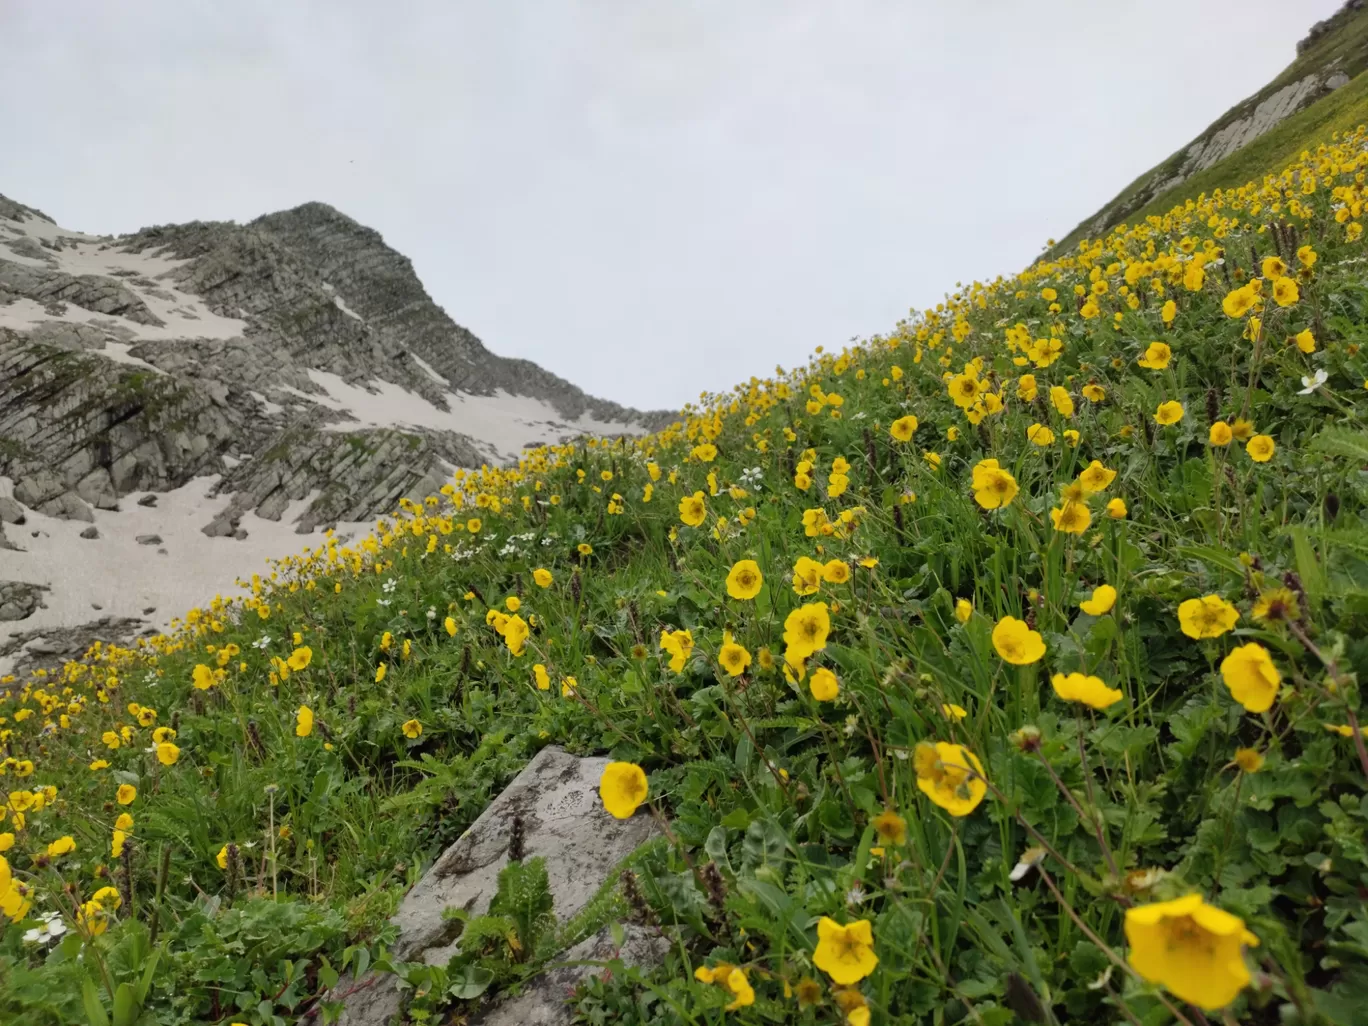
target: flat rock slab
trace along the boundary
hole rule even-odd
[[[563,922],[579,912],[591,899],[617,864],[652,836],[655,825],[644,811],[627,820],[617,820],[602,809],[597,787],[607,758],[578,758],[555,746],[543,749],[452,846],[448,848],[407,895],[392,921],[400,930],[393,951],[398,960],[444,964],[458,951],[459,922],[442,919],[444,908],[463,908],[471,917],[485,913],[497,889],[498,872],[507,865],[509,840],[515,817],[522,821],[525,858],[544,856],[557,919]],[[400,1000],[394,976],[373,973],[362,980],[342,980],[333,994],[346,1004],[338,1026],[387,1026],[399,1010]],[[490,1019],[488,1023],[538,1022],[542,1020]],[[545,1021],[568,1022],[568,1018]]]

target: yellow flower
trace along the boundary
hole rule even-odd
[[[728,574],[726,581],[728,596],[738,600],[753,600],[759,593],[763,584],[763,576],[756,560],[746,559],[735,563]]]
[[[981,460],[973,469],[971,482],[975,500],[983,509],[993,509],[1004,508],[1011,503],[1020,490],[1014,477],[1007,471],[1001,468],[995,458]]]
[[[710,463],[716,458],[718,450],[715,446],[709,443],[705,443],[696,446],[692,449],[690,455],[701,462]]]
[[[444,628],[449,636],[454,636],[457,632],[457,622],[453,617],[449,616],[444,619]]]
[[[1156,341],[1149,344],[1145,352],[1137,361],[1139,366],[1156,371],[1163,370],[1168,367],[1172,357],[1171,348],[1165,343]]]
[[[1161,319],[1166,326],[1171,324],[1176,316],[1177,309],[1176,304],[1173,300],[1167,300],[1161,309]]]
[[[1259,434],[1252,437],[1246,444],[1246,452],[1253,461],[1261,463],[1270,461],[1276,449],[1274,440],[1268,435]]]
[[[65,835],[50,843],[47,847],[47,854],[49,858],[56,858],[72,852],[76,850],[76,845],[74,839],[69,835]]]
[[[1237,609],[1219,596],[1211,594],[1198,598],[1188,599],[1180,604],[1177,611],[1183,633],[1192,639],[1216,638],[1231,630],[1240,617]]]
[[[1263,259],[1261,266],[1261,277],[1271,280],[1286,276],[1288,272],[1287,264],[1278,256],[1270,256]]]
[[[804,605],[790,612],[785,621],[784,639],[786,643],[786,661],[796,663],[825,648],[830,628],[828,609],[825,603],[818,602]]]
[[[1261,592],[1251,611],[1254,619],[1260,622],[1267,622],[1279,620],[1290,621],[1300,620],[1301,614],[1298,597],[1291,589],[1284,587],[1276,587],[1271,589]]]
[[[942,713],[946,718],[956,722],[962,721],[968,715],[967,710],[957,704],[951,703],[942,703],[941,708]]]
[[[1094,589],[1089,600],[1080,603],[1081,612],[1094,616],[1102,616],[1109,612],[1114,606],[1117,596],[1117,591],[1112,585],[1104,584]]]
[[[420,721],[416,719],[410,719],[402,724],[401,730],[405,737],[412,739],[418,738],[423,732],[423,727]]]
[[[992,633],[992,640],[995,650],[1004,661],[1017,665],[1027,665],[1037,662],[1044,656],[1046,649],[1041,635],[1028,627],[1025,622],[1010,616],[1005,616],[996,624]]]
[[[585,557],[593,554],[593,549],[592,545],[586,542],[582,542],[577,545],[577,551],[580,556]]]
[[[133,818],[129,813],[124,812],[116,819],[115,826],[116,829],[127,831],[132,831],[134,824]]]
[[[883,843],[892,846],[902,846],[906,841],[906,833],[907,825],[906,820],[891,809],[887,809],[871,821],[877,835]]]
[[[1123,693],[1119,690],[1109,688],[1099,677],[1073,672],[1067,675],[1057,674],[1052,676],[1051,683],[1056,695],[1068,701],[1077,701],[1099,710],[1104,709],[1122,699]]]
[[[578,681],[572,676],[568,676],[562,680],[561,690],[562,698],[567,698],[577,694]]]
[[[312,651],[310,647],[306,646],[302,646],[295,649],[287,661],[288,665],[291,670],[296,672],[304,670],[310,665],[312,657]]]
[[[135,800],[137,796],[137,788],[130,784],[120,784],[117,790],[116,799],[119,805],[127,806]]]
[[[919,427],[919,421],[913,414],[896,419],[890,426],[890,434],[896,440],[902,442],[909,442]]]
[[[1241,771],[1252,774],[1259,771],[1264,764],[1265,759],[1257,750],[1250,748],[1240,748],[1235,751],[1234,761]]]
[[[534,680],[538,689],[545,691],[550,689],[550,679],[549,674],[545,665],[537,662],[533,667]]]
[[[111,835],[111,858],[118,858],[122,857],[124,846],[128,836],[126,831],[121,829],[116,828]]]
[[[986,781],[981,763],[974,754],[962,746],[943,742],[921,742],[916,747],[913,760],[919,789],[937,805],[956,817],[968,815],[979,805],[987,791]]]
[[[538,568],[533,571],[533,578],[536,585],[542,588],[548,588],[553,582],[553,576],[551,572],[544,568]]]
[[[1154,417],[1157,423],[1165,426],[1175,424],[1183,418],[1185,410],[1182,404],[1177,401],[1172,400],[1161,403],[1157,408]]]
[[[793,590],[799,597],[814,594],[819,590],[824,565],[806,556],[802,556],[797,560],[793,572]]]
[[[1073,401],[1067,390],[1061,386],[1051,386],[1050,393],[1050,400],[1055,409],[1066,418],[1074,416],[1075,408]]]
[[[961,624],[967,623],[973,614],[974,608],[971,601],[964,598],[959,598],[955,604],[954,613],[957,621]]]
[[[1237,418],[1231,426],[1232,433],[1234,438],[1241,441],[1247,440],[1254,434],[1255,430],[1253,422],[1243,418]]]
[[[626,819],[632,816],[648,795],[648,784],[646,776],[641,767],[633,763],[613,761],[606,764],[601,776],[599,788],[600,796],[606,810],[617,819]]]
[[[947,385],[948,391],[950,396],[957,406],[964,409],[968,409],[976,403],[987,385],[982,382],[972,373],[965,373],[951,377]]]
[[[213,687],[216,681],[216,677],[210,667],[204,664],[198,664],[193,668],[192,675],[193,686],[199,690],[207,690]]]
[[[1304,245],[1297,250],[1296,255],[1297,259],[1304,267],[1309,268],[1315,265],[1318,258],[1316,251],[1309,245]]]
[[[1090,383],[1081,388],[1081,394],[1092,403],[1100,403],[1106,398],[1106,392],[1102,387],[1094,383]]]
[[[1078,480],[1088,494],[1093,494],[1107,489],[1117,476],[1117,472],[1106,468],[1099,460],[1093,460],[1085,470],[1079,474]]]
[[[482,521],[478,518],[471,518],[466,522],[466,527],[469,532],[473,534],[478,534],[482,528]]]
[[[379,683],[383,681],[387,674],[387,663],[384,662],[379,663],[375,672],[374,679],[375,683]]]
[[[1216,421],[1211,426],[1208,440],[1210,445],[1220,447],[1226,446],[1231,442],[1233,434],[1229,425],[1223,421]]]
[[[1052,523],[1056,531],[1073,534],[1081,534],[1087,529],[1091,522],[1091,514],[1085,503],[1070,501],[1064,503],[1062,507],[1051,509],[1050,514]]]
[[[228,847],[226,843],[221,848],[215,857],[216,863],[221,870],[226,870],[228,865]]]
[[[697,527],[706,519],[707,512],[703,493],[700,489],[690,496],[686,496],[680,500],[679,507],[680,518],[683,523],[692,527]]]
[[[1234,698],[1249,712],[1260,713],[1270,708],[1279,691],[1281,676],[1266,649],[1255,641],[1234,649],[1221,661],[1220,670],[1224,682]]]
[[[1036,398],[1038,391],[1038,387],[1034,375],[1030,374],[1025,374],[1018,381],[1016,391],[1017,397],[1026,402],[1032,402]]]
[[[740,645],[729,640],[724,643],[719,651],[718,660],[723,669],[732,677],[740,676],[751,663],[751,657],[748,651]]]
[[[662,630],[660,638],[660,648],[671,655],[670,669],[677,673],[682,672],[692,651],[694,644],[691,631],[685,630],[671,632]]]
[[[835,700],[839,692],[839,682],[837,677],[830,669],[823,667],[816,670],[813,674],[809,684],[812,696],[816,701],[823,702]]]
[[[180,753],[180,749],[174,744],[170,742],[163,742],[156,745],[156,755],[159,762],[163,765],[168,767],[174,765],[178,760]]]
[[[1132,907],[1126,911],[1124,928],[1129,947],[1128,962],[1142,978],[1165,987],[1180,999],[1212,1012],[1230,1003],[1251,980],[1241,949],[1246,945],[1258,945],[1258,939],[1246,929],[1242,919],[1205,903],[1201,896],[1193,894],[1175,900]]]
[[[508,618],[502,633],[506,647],[515,658],[522,655],[524,646],[530,634],[529,624],[519,616],[515,614]]]
[[[874,941],[871,921],[858,920],[844,926],[823,915],[817,924],[818,943],[812,957],[813,964],[828,974],[835,983],[844,986],[854,984],[873,973],[879,961],[873,950]]]
[[[1044,447],[1050,445],[1055,441],[1055,435],[1051,429],[1039,423],[1033,423],[1027,430],[1027,439],[1037,446]]]
[[[505,599],[505,606],[509,613],[515,613],[519,611],[521,607],[521,599],[515,595],[509,596]]]
[[[842,584],[848,581],[850,576],[850,565],[843,560],[833,559],[823,564],[821,572],[824,582],[836,584]]]
[[[1107,514],[1114,519],[1124,519],[1128,514],[1128,509],[1124,500],[1118,496],[1109,501],[1106,507]]]
[[[1305,329],[1294,336],[1294,341],[1300,351],[1306,354],[1314,353],[1316,349],[1316,341],[1313,332],[1309,329]]]
[[[309,707],[302,705],[297,709],[297,719],[295,733],[297,737],[307,737],[312,733],[314,721],[314,716],[312,711]]]
[[[1273,298],[1281,308],[1296,304],[1299,299],[1299,291],[1296,281],[1289,277],[1276,278],[1273,284]]]
[[[1225,314],[1229,317],[1235,319],[1243,317],[1255,304],[1257,296],[1253,288],[1248,285],[1230,291],[1223,299],[1222,307]]]

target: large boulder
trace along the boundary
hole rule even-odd
[[[443,909],[458,908],[473,916],[485,913],[496,891],[499,872],[508,864],[511,827],[516,818],[522,825],[525,858],[544,856],[557,918],[563,922],[582,910],[618,864],[653,835],[655,825],[643,811],[627,820],[617,820],[604,810],[597,793],[606,758],[578,758],[555,746],[543,749],[461,837],[449,847],[407,895],[392,921],[400,930],[392,953],[400,960],[444,964],[458,951],[460,921],[443,919]],[[361,980],[344,979],[333,995],[346,1004],[337,1026],[387,1026],[399,1011],[400,997],[394,976],[372,973]],[[497,1007],[484,1021],[491,1024],[536,1023],[569,1023],[568,1012],[560,1006],[560,1018],[546,1018],[557,994],[564,1000],[564,981],[533,980],[523,997],[536,993],[539,1019],[495,1018],[522,998]],[[655,942],[633,934],[630,952],[624,943],[624,954],[645,962]],[[587,950],[604,951],[604,935],[589,938]]]

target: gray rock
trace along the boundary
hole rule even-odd
[[[162,544],[162,538],[156,534],[147,534],[145,535],[137,535],[135,538],[136,544],[150,546]]]
[[[98,539],[100,536],[97,528],[93,525],[86,528],[79,534],[82,539],[93,540]]]
[[[593,966],[564,965],[549,969],[530,980],[519,995],[494,1006],[472,1022],[477,1026],[569,1026],[572,1014],[566,1001],[581,982],[602,970]],[[670,944],[658,931],[629,924],[624,926],[624,938],[620,949],[615,942],[610,927],[605,927],[598,933],[563,953],[557,961],[566,963],[586,961],[605,962],[619,957],[628,966],[647,967],[659,964],[668,952]]]
[[[22,525],[27,521],[24,509],[16,500],[6,497],[0,497],[0,523],[12,523],[16,525]]]
[[[94,519],[93,512],[89,506],[74,492],[66,492],[56,497],[40,503],[35,507],[38,512],[61,519],[75,520],[93,523]]]
[[[96,467],[77,483],[75,491],[82,499],[96,508],[115,511],[118,507],[118,495],[114,487],[109,471],[103,467]]]
[[[1337,71],[1328,77],[1324,84],[1324,88],[1331,91],[1339,89],[1348,84],[1351,80],[1349,75],[1341,71]]]
[[[0,621],[18,621],[31,616],[38,608],[46,608],[41,596],[49,589],[40,585],[24,582],[0,581]]]
[[[407,895],[392,920],[399,930],[393,953],[402,960],[444,964],[457,952],[460,923],[442,919],[444,908],[459,908],[474,916],[485,913],[497,888],[498,873],[508,862],[509,829],[515,815],[523,819],[526,857],[545,856],[556,916],[562,922],[575,914],[593,897],[614,866],[651,837],[655,827],[644,811],[623,822],[605,812],[598,797],[598,783],[607,758],[578,758],[556,747],[543,749],[461,837],[434,864]],[[373,975],[358,981],[344,980],[335,991],[346,1002],[339,1026],[384,1026],[399,1011],[400,997],[393,976]]]
[[[145,507],[156,507],[158,500],[158,496],[154,493],[150,493],[141,497],[137,501],[137,505]]]

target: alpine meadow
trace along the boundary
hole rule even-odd
[[[1362,1024],[1368,985],[1368,729],[1359,686],[1368,670],[1368,257],[1363,236],[1368,129],[1311,139],[1292,166],[1198,195],[999,280],[969,285],[880,335],[702,400],[657,434],[528,449],[514,466],[457,472],[438,494],[395,510],[362,539],[333,536],[181,618],[167,634],[4,681],[1,697],[0,1022],[32,1026],[336,1022],[355,980],[378,973],[399,983],[405,1023],[476,1021],[594,931],[632,923],[666,942],[658,964],[601,959],[570,998],[575,1023],[675,1026],[733,1023],[874,1024],[1161,1023]],[[391,918],[406,892],[539,751],[609,756],[592,802],[616,819],[648,818],[651,834],[575,917],[554,915],[544,860],[513,850],[487,914],[447,910],[457,953],[439,965],[399,958]]]

